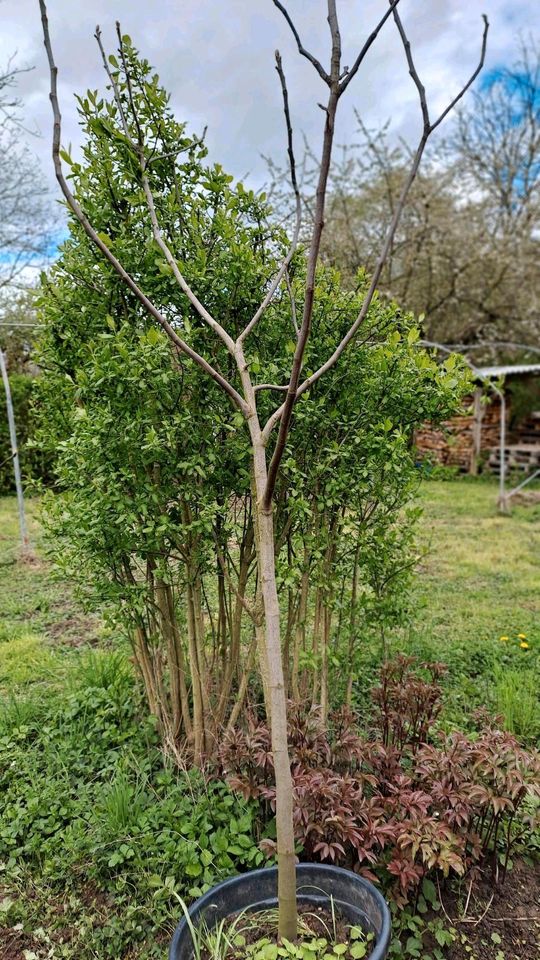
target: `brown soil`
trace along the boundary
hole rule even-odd
[[[46,627],[44,631],[47,637],[54,641],[59,640],[65,645],[74,647],[96,645],[100,642],[99,631],[100,624],[97,617],[90,615],[86,616],[74,610],[74,606],[67,605],[56,605],[54,609],[55,616],[59,619]]]
[[[38,957],[40,946],[34,939],[23,932],[12,928],[0,928],[0,956],[1,960],[24,960],[24,950],[35,952]]]
[[[471,896],[465,919],[458,923],[455,918],[463,916],[463,910],[459,913],[455,902],[444,899],[444,906],[458,932],[458,940],[448,949],[447,960],[540,960],[540,863],[531,866],[521,861],[516,861],[513,870],[508,873],[504,885],[497,887],[487,880],[481,884],[476,895]]]

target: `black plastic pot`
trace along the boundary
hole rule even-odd
[[[304,863],[297,865],[297,895],[299,903],[317,906],[329,906],[332,897],[337,912],[347,921],[375,934],[375,944],[368,960],[383,960],[387,956],[391,929],[389,908],[381,894],[372,883],[348,870],[328,865]],[[220,883],[193,904],[188,912],[195,928],[203,919],[210,928],[228,916],[244,911],[255,912],[277,905],[277,867],[271,867],[243,874]],[[191,960],[193,953],[193,942],[185,917],[176,928],[169,950],[169,960]]]

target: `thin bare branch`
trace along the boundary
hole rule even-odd
[[[258,384],[254,386],[254,392],[256,393],[265,390],[284,392],[288,391],[288,385],[283,385],[263,383],[264,384]]]
[[[182,274],[172,252],[163,237],[157,216],[154,199],[145,170],[144,161],[141,165],[142,177],[142,183],[152,226],[153,235],[167,262],[179,287],[186,296],[199,315],[220,338],[233,356],[235,355],[235,345],[234,341],[218,321],[216,321],[196,296]]]
[[[288,396],[282,405],[271,415],[263,429],[263,439],[267,443],[276,424],[280,422],[280,435],[284,420],[288,413],[288,403],[291,408],[295,401],[338,361],[364,321],[371,305],[377,287],[412,185],[416,177],[428,138],[452,107],[447,108],[433,124],[430,122],[425,89],[420,79],[413,60],[410,44],[394,4],[392,12],[403,43],[411,76],[418,90],[422,113],[423,123],[422,134],[409,171],[400,195],[380,253],[376,263],[370,284],[358,316],[327,361],[297,387],[292,405]],[[467,90],[478,74],[484,63],[489,25],[488,21],[484,14],[484,27],[479,64],[452,104],[457,103]]]
[[[206,360],[188,345],[177,333],[161,312],[146,295],[112,252],[101,239],[72,193],[65,178],[60,157],[61,129],[61,116],[58,99],[57,84],[58,71],[54,60],[48,22],[46,0],[39,0],[44,40],[50,71],[50,92],[49,96],[53,113],[53,131],[52,156],[57,180],[68,205],[90,239],[148,312],[159,324],[177,348],[201,367],[231,398],[243,413],[248,413],[248,406],[240,395],[228,381]]]
[[[344,92],[349,84],[356,74],[367,53],[387,20],[390,16],[400,0],[392,0],[391,5],[367,39],[352,66],[346,73],[340,83],[340,95]]]
[[[278,0],[273,0],[274,5],[278,8],[283,15],[289,26],[297,44],[298,50],[300,54],[311,62],[322,79],[328,84],[330,81],[330,77],[324,69],[320,61],[311,54],[303,45],[298,32],[293,21],[284,5]]]
[[[101,27],[97,25],[94,35],[98,45],[102,59],[104,69],[110,82],[113,93],[122,123],[123,130],[126,137],[134,149],[136,145],[132,140],[129,128],[121,100],[118,85],[111,72],[102,41],[101,36]]]
[[[285,274],[285,280],[290,301],[291,307],[291,318],[295,333],[298,338],[299,333],[299,329],[297,319],[296,303],[290,280],[288,269]]]
[[[287,395],[281,410],[279,432],[268,470],[264,504],[265,508],[270,509],[279,467],[285,448],[293,410],[297,397],[298,386],[305,350],[310,334],[314,303],[316,272],[324,223],[324,215],[329,172],[331,163],[336,114],[339,100],[339,81],[341,69],[341,40],[335,0],[328,0],[328,20],[332,41],[331,66],[329,85],[330,89],[327,106],[325,108],[325,123],[320,167],[316,193],[316,200],[313,230],[308,254],[303,314],[292,363]],[[268,439],[267,424],[263,431],[263,435]]]
[[[394,5],[391,10],[404,48],[410,75],[417,89],[419,97],[422,115],[424,135],[429,135],[430,127],[430,120],[425,87],[421,81],[413,59],[411,45],[396,7]]]
[[[214,542],[217,558],[224,577],[229,587],[248,614],[254,622],[257,618],[257,609],[256,604],[250,602],[238,589],[231,579],[222,553],[217,539]]]
[[[454,108],[463,97],[479,74],[483,67],[485,60],[485,56],[487,48],[487,39],[489,27],[489,22],[487,16],[483,13],[484,28],[480,61],[476,69],[471,76],[466,84],[449,104],[442,112],[438,118],[431,126],[431,131],[435,130],[439,125]]]
[[[302,215],[302,205],[300,192],[297,179],[294,149],[292,124],[290,114],[288,91],[280,53],[277,49],[275,53],[276,65],[276,70],[280,79],[287,133],[287,148],[291,183],[295,198],[295,225],[290,247],[275,276],[262,302],[253,316],[238,338],[237,343],[241,344],[252,331],[267,308],[286,273],[296,251],[300,234]]]
[[[101,33],[98,26],[95,34],[101,53],[105,69],[110,81],[121,118],[125,135],[135,152],[140,165],[143,188],[151,221],[154,239],[161,250],[169,266],[178,285],[198,314],[222,340],[231,354],[234,355],[234,341],[203,305],[185,279],[171,250],[163,236],[159,223],[153,195],[147,174],[147,162],[144,152],[144,144],[140,127],[137,122],[138,144],[133,141],[122,105],[117,83],[114,79],[108,65],[104,49],[101,40]],[[136,121],[129,69],[126,59],[120,26],[117,22],[117,33],[119,40],[119,47],[126,77],[129,87],[129,95],[132,112]]]

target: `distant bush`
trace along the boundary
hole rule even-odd
[[[32,445],[35,422],[35,416],[32,404],[32,396],[34,377],[20,373],[12,373],[9,378],[17,435],[18,448],[23,480],[36,479],[47,480],[49,471],[48,459],[46,455]],[[15,489],[10,438],[3,385],[0,389],[0,495],[12,494]]]

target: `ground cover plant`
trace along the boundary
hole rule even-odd
[[[470,738],[461,733],[437,734],[436,724],[442,709],[442,690],[438,681],[445,669],[441,663],[417,664],[413,658],[402,655],[382,665],[378,685],[372,690],[368,740],[361,736],[352,713],[342,710],[331,716],[328,728],[321,726],[318,710],[291,709],[289,723],[295,806],[295,835],[304,857],[346,866],[373,880],[396,878],[391,894],[392,902],[403,905],[417,896],[423,880],[439,874],[475,875],[490,859],[493,879],[499,876],[499,844],[503,880],[514,842],[512,823],[525,823],[523,808],[540,799],[540,754],[523,750],[516,739],[483,716],[483,732]],[[221,764],[231,786],[245,797],[276,805],[269,730],[254,717],[245,731],[233,730],[220,749]],[[266,849],[273,849],[273,843],[264,842]]]

